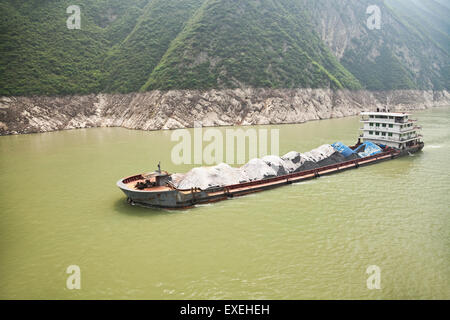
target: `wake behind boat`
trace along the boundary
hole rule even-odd
[[[324,145],[307,153],[300,153],[293,151],[281,157],[275,156],[268,156],[261,159],[253,159],[248,163],[240,168],[233,168],[226,164],[206,168],[202,167],[193,169],[186,174],[171,174],[166,171],[162,171],[158,164],[158,171],[136,175],[118,180],[117,185],[126,195],[129,203],[152,207],[176,209],[193,207],[198,204],[210,203],[303,181],[314,178],[392,159],[422,150],[424,144],[421,140],[422,136],[417,132],[421,128],[416,125],[416,121],[409,118],[410,114],[385,112],[362,112],[363,133],[355,146],[347,146],[340,142],[329,145]]]

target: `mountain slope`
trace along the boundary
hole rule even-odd
[[[449,87],[447,68],[449,61],[449,54],[434,42],[425,34],[414,28],[401,18],[398,14],[409,15],[413,10],[420,10],[415,3],[408,1],[409,7],[402,10],[393,10],[382,1],[378,0],[348,0],[340,5],[328,0],[317,0],[313,2],[308,0],[300,0],[299,5],[307,9],[322,40],[331,48],[342,64],[348,70],[368,89],[377,90],[425,88],[443,89]],[[381,13],[381,30],[368,30],[366,8],[374,4],[380,7]],[[388,4],[399,3],[404,0],[390,0]],[[415,24],[423,21],[417,17]],[[415,1],[426,3],[427,0]]]
[[[386,0],[386,5],[391,8],[397,15],[406,21],[408,25],[416,29],[420,32],[432,39],[437,46],[441,46],[448,54],[450,51],[450,19],[450,3],[440,2],[436,0],[429,0],[425,1],[421,0]],[[420,24],[416,22],[420,20]]]
[[[139,90],[167,50],[171,42],[179,33],[183,28],[186,22],[200,6],[203,0],[154,0],[149,2],[138,19],[134,28],[125,39],[110,50],[105,59],[105,78],[104,87],[106,91],[131,92]]]
[[[297,19],[280,2],[269,0],[228,1],[220,0],[207,0],[172,44],[167,53],[153,72],[143,90],[181,88],[181,89],[239,87],[244,86],[286,88],[297,87],[331,87],[336,88],[345,87],[355,89],[360,88],[358,81],[342,67],[305,22],[307,18]]]
[[[66,25],[66,21],[69,16],[66,12],[66,8],[74,2],[69,0],[61,1],[14,0],[0,2],[0,27],[2,31],[0,35],[0,94],[9,95],[23,95],[38,94],[45,95],[98,92],[104,89],[102,85],[103,77],[102,66],[106,52],[115,42],[120,40],[129,29],[130,19],[124,24],[122,18],[129,12],[141,7],[145,2],[141,0],[127,0],[126,4],[119,0],[82,1],[80,5],[81,13],[81,30],[69,30]],[[108,38],[108,31],[115,37]]]
[[[43,95],[84,94],[102,92],[131,92],[155,89],[191,89],[253,87],[286,88],[339,88],[380,90],[401,89],[450,89],[450,84],[448,4],[442,0],[348,0],[342,1],[320,0],[246,0],[90,0],[78,1],[81,11],[82,30],[68,30],[66,8],[74,2],[70,0],[3,0],[0,4],[0,95]],[[369,30],[366,25],[368,5],[378,4],[382,13],[382,30]]]

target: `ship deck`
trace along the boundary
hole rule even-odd
[[[158,193],[176,190],[181,193],[186,194],[199,193],[204,191],[211,197],[223,195],[244,193],[256,189],[264,189],[279,185],[281,183],[293,183],[313,178],[319,175],[325,175],[357,166],[366,164],[391,157],[397,153],[394,149],[386,149],[385,151],[374,156],[352,160],[314,169],[261,180],[233,185],[213,188],[210,190],[203,190],[196,188],[184,190],[175,188],[173,185],[159,186],[152,186],[147,188],[139,189],[135,186],[140,182],[144,184],[147,180],[154,184],[155,178],[150,175],[152,174],[143,174],[134,176],[127,178],[122,181],[129,190],[145,192],[153,192]],[[356,147],[352,145],[352,149]]]
[[[212,187],[208,189],[203,190],[199,188],[185,189],[178,189],[170,183],[166,186],[153,186],[149,188],[141,189],[136,188],[137,182],[145,182],[152,174],[143,174],[130,177],[119,181],[119,187],[124,187],[133,192],[141,192],[153,194],[157,193],[157,198],[149,198],[142,200],[136,199],[132,196],[129,200],[133,203],[137,203],[145,206],[174,209],[179,209],[190,208],[198,204],[202,204],[215,202],[275,188],[285,185],[304,181],[326,175],[332,174],[359,167],[373,164],[391,159],[413,152],[417,152],[423,148],[423,143],[411,147],[406,150],[400,150],[384,146],[383,152],[363,158],[355,159],[313,169],[265,179],[232,185]],[[162,203],[159,198],[161,194],[174,190],[178,195],[169,203]],[[350,148],[354,150],[357,145]]]

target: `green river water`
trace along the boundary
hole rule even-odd
[[[194,165],[177,166],[171,163],[170,152],[173,144],[170,131],[147,132],[113,128],[86,129],[49,133],[0,137],[0,298],[85,299],[349,299],[450,299],[450,107],[415,113],[423,128],[425,147],[422,153],[248,196],[182,211],[154,210],[130,205],[115,184],[120,177],[153,170],[159,159],[169,172],[184,172]],[[359,118],[351,118],[317,121],[301,124],[262,127],[280,129],[280,154],[290,151],[307,151],[322,144],[338,141],[353,145],[358,134]],[[81,290],[66,289],[66,267],[77,264],[81,270]],[[368,265],[378,265],[381,270],[381,290],[369,290],[366,286]]]

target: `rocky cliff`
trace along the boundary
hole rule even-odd
[[[156,91],[126,94],[95,94],[80,96],[47,97],[43,96],[25,97],[0,97],[0,135],[44,132],[69,129],[96,127],[123,127],[132,129],[153,130],[193,127],[194,121],[200,121],[206,126],[273,124],[299,123],[311,120],[342,117],[356,115],[365,110],[373,110],[379,107],[383,108],[387,105],[391,111],[423,109],[433,107],[450,105],[450,93],[446,91],[401,90],[380,92],[318,89],[250,89],[210,90],[206,91],[188,90]]]

